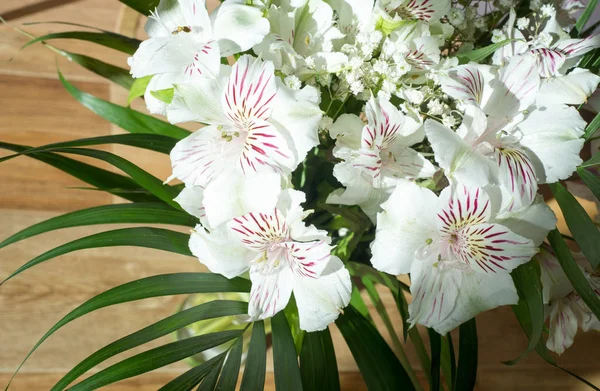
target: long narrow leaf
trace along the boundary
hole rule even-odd
[[[239,373],[244,344],[243,338],[239,338],[237,342],[232,347],[227,357],[227,360],[224,365],[217,385],[215,390],[222,391],[228,391],[235,390]]]
[[[590,0],[585,9],[577,21],[575,26],[578,32],[580,32],[584,31],[585,26],[590,18],[593,14],[596,8],[598,1],[599,0]]]
[[[578,169],[577,172],[580,177],[592,192],[599,201],[600,199],[600,178],[588,170],[584,169]]]
[[[97,188],[131,201],[138,202],[153,202],[160,201],[158,198],[148,192],[136,183],[130,178],[66,157],[53,153],[31,153],[26,156],[41,161],[54,167],[72,176]],[[9,150],[20,153],[33,148],[28,146],[0,142],[0,148]]]
[[[154,10],[159,4],[159,0],[118,0],[122,3],[128,6],[142,14],[147,16],[151,14],[149,13]]]
[[[491,45],[470,51],[471,52],[463,53],[456,55],[460,63],[467,63],[471,61],[477,62],[479,63],[483,61],[488,57],[492,55],[495,51],[504,46],[515,40],[511,39],[508,39],[503,41],[491,44]]]
[[[447,333],[445,337],[444,335],[441,340],[441,367],[443,375],[446,381],[447,386],[449,391],[453,391],[453,387],[456,370],[456,365],[451,333]]]
[[[556,229],[549,233],[548,239],[563,270],[576,291],[584,302],[590,309],[595,316],[600,319],[600,300],[597,295],[599,293],[593,290],[579,266],[575,261],[571,252],[567,246],[559,231]]]
[[[579,168],[583,169],[600,165],[600,152],[598,152],[591,158],[582,164],[581,165]]]
[[[274,367],[275,389],[281,391],[302,391],[302,382],[294,343],[288,322],[283,312],[280,312],[271,319],[273,340],[273,355]]]
[[[206,377],[212,370],[222,362],[226,353],[222,353],[200,365],[194,367],[171,381],[159,389],[158,391],[186,391],[190,390]]]
[[[588,214],[571,193],[560,183],[550,184],[550,188],[562,211],[567,225],[579,247],[594,269],[600,267],[600,232]]]
[[[214,391],[222,368],[225,355],[223,354],[220,360],[213,364],[212,368],[202,381],[202,382],[196,390],[197,391]],[[238,341],[239,339],[242,337],[238,337]]]
[[[412,383],[404,369],[390,348],[374,326],[353,307],[350,306],[344,309],[344,313],[337,319],[336,323],[354,357],[368,388],[374,390],[414,390]]]
[[[81,382],[70,388],[70,391],[75,391],[92,390],[163,367],[224,343],[242,335],[243,330],[230,330],[220,332],[202,335],[167,344],[136,355],[113,365],[93,375]]]
[[[456,375],[455,390],[466,391],[474,390],[476,384],[476,380],[478,360],[478,345],[476,323],[475,318],[474,318],[462,324],[459,328],[459,346],[458,363]]]
[[[593,136],[600,127],[600,113],[598,113],[592,121],[586,128],[584,133],[583,138],[587,140]]]
[[[65,316],[50,329],[44,335],[33,347],[19,366],[10,380],[7,389],[15,376],[23,365],[35,350],[49,337],[64,326],[74,320],[99,309],[118,304],[156,297],[184,294],[230,292],[250,292],[251,281],[241,278],[228,279],[221,275],[209,273],[177,273],[153,276],[130,282],[111,289],[96,296],[77,307]]]
[[[149,248],[171,252],[190,256],[192,255],[188,247],[189,235],[182,233],[159,228],[143,227],[136,227],[134,228],[126,228],[104,232],[84,237],[57,247],[42,254],[36,257],[19,268],[0,283],[0,286],[26,270],[41,263],[59,256],[84,249],[120,246],[133,246]]]
[[[322,331],[307,333],[304,338],[300,358],[300,367],[303,391],[318,391],[322,390],[335,391],[340,391],[339,377],[334,347],[329,328]]]
[[[95,352],[72,369],[62,378],[55,384],[51,391],[62,391],[72,382],[89,370],[108,359],[116,355],[173,332],[193,323],[203,320],[220,317],[238,315],[243,314],[247,312],[247,303],[235,301],[211,301],[179,312],[116,341]]]
[[[133,83],[133,79],[128,70],[99,60],[85,55],[71,52],[59,49],[57,49],[57,52],[69,60],[76,63],[81,66],[100,76],[105,78],[126,89],[130,89]]]
[[[90,157],[104,161],[111,164],[131,176],[132,179],[142,187],[163,201],[177,209],[182,208],[173,200],[179,192],[177,189],[165,184],[160,180],[122,157],[106,151],[80,148],[58,148],[54,150],[57,152],[80,155]]]
[[[265,382],[266,368],[266,339],[264,325],[263,321],[253,322],[253,328],[246,363],[240,388],[240,391],[263,391]]]
[[[430,387],[431,391],[439,391],[441,386],[440,376],[441,362],[441,335],[436,332],[432,329],[428,328],[429,340],[430,340],[431,360],[431,380]]]
[[[526,350],[515,359],[505,362],[506,365],[513,365],[517,363],[530,352],[534,350],[541,339],[544,326],[545,316],[539,266],[538,262],[532,261],[517,267],[511,274],[519,296],[519,300],[518,304],[513,306],[513,311],[524,330],[529,338],[529,342]]]
[[[61,215],[31,226],[11,236],[0,243],[0,249],[8,245],[40,234],[56,230],[73,227],[103,224],[129,224],[134,223],[179,225],[193,227],[197,224],[197,220],[193,217],[185,213],[174,209],[164,204],[158,203],[129,203],[125,204],[112,204],[80,210]]]
[[[177,139],[181,139],[191,134],[187,130],[157,119],[148,115],[143,114],[134,110],[114,104],[96,97],[90,94],[82,92],[64,78],[59,71],[59,77],[64,86],[71,95],[83,105],[95,113],[112,123],[131,133],[152,133],[172,137]]]
[[[51,152],[57,149],[64,148],[111,144],[115,144],[131,146],[154,151],[166,154],[168,155],[178,140],[166,136],[151,134],[120,134],[118,135],[103,136],[97,137],[80,139],[71,141],[48,144],[44,146],[34,147],[17,154],[0,158],[0,162],[6,161],[16,157],[37,152]]]
[[[141,41],[120,34],[108,32],[73,31],[66,32],[53,33],[38,37],[35,38],[23,45],[22,49],[35,43],[57,39],[75,39],[94,43],[132,55],[140,45]]]

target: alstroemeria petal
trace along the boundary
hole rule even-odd
[[[571,58],[575,57],[580,56],[596,48],[600,47],[600,34],[594,34],[582,39],[569,39],[561,40],[555,45],[554,50],[558,51],[565,55],[567,58]]]
[[[206,7],[205,0],[161,0],[156,9],[148,19],[145,29],[149,37],[162,36],[170,36],[180,28],[187,27],[193,32],[202,32],[210,37],[211,31],[211,24]]]
[[[233,278],[242,274],[249,268],[250,262],[256,255],[238,242],[233,234],[224,225],[208,233],[202,226],[198,225],[190,237],[189,246],[191,251],[199,259],[202,264],[206,265],[211,272],[221,274],[229,278]]]
[[[361,146],[362,135],[365,124],[357,115],[351,114],[342,114],[331,127],[329,132],[332,139],[336,140],[336,145],[333,150],[334,156],[347,160],[350,158],[350,151],[359,149]]]
[[[411,265],[415,262],[416,252],[427,245],[427,240],[433,238],[435,233],[435,205],[439,202],[434,193],[415,184],[407,181],[401,181],[397,186],[388,200],[380,206],[385,210],[377,215],[377,229],[375,239],[372,243],[371,248],[373,255],[371,261],[376,269],[395,275],[410,272]]]
[[[358,205],[361,209],[370,219],[374,224],[377,220],[377,215],[381,210],[381,204],[388,199],[392,189],[382,189],[373,187],[371,183],[365,179],[346,185],[346,189],[337,189],[328,196],[326,203],[330,204],[351,205]],[[361,178],[362,174],[359,172],[357,177]]]
[[[206,213],[205,208],[203,203],[204,199],[204,188],[200,186],[193,186],[189,187],[185,187],[174,200],[188,213],[194,216],[199,218],[201,222],[206,221]]]
[[[288,225],[285,217],[280,210],[276,209],[269,213],[251,213],[235,218],[227,224],[228,228],[235,233],[241,242],[249,249],[256,251],[265,251],[269,250],[271,244],[280,242],[288,239],[289,235]]]
[[[193,121],[214,125],[222,125],[228,122],[220,102],[221,97],[220,93],[223,89],[221,80],[213,77],[202,77],[195,80],[175,85],[174,97],[172,102],[167,108],[167,114],[168,118],[171,123],[177,123]]]
[[[223,172],[224,170],[231,169],[226,163],[239,155],[242,145],[237,139],[233,141],[229,142],[223,139],[221,131],[215,126],[207,126],[193,133],[189,136],[177,143],[170,155],[173,169],[173,173],[170,179],[175,178],[179,179],[189,186],[201,186],[206,187],[215,176]]]
[[[543,303],[548,304],[553,303],[558,300],[562,299],[572,292],[574,289],[555,256],[542,247],[536,258],[540,265],[541,273],[540,279],[542,283]]]
[[[496,130],[500,130],[504,126],[512,121],[515,116],[533,104],[540,85],[540,79],[534,57],[530,55],[523,55],[510,58],[507,65],[501,68],[497,77],[491,83],[492,93],[489,99],[484,105],[483,110],[489,115],[488,122],[488,128]]]
[[[327,265],[330,258],[330,254],[332,247],[322,240],[307,242],[300,242],[294,241],[286,242],[282,245],[288,250],[288,262],[293,272],[297,276],[308,278],[317,278],[323,271]]]
[[[300,325],[301,329],[309,332],[323,330],[338,317],[344,307],[349,304],[352,288],[350,277],[342,262],[336,257],[331,257],[325,269],[318,278],[302,277],[296,276],[294,283],[294,295],[298,309]]]
[[[450,9],[450,1],[446,0],[436,0],[432,1],[428,0],[416,0],[411,1],[404,1],[402,5],[396,9],[398,14],[404,18],[411,19],[418,19],[427,22],[434,22],[446,15],[446,14]]]
[[[551,183],[568,178],[582,161],[579,155],[584,143],[582,137],[586,124],[575,108],[562,105],[555,105],[541,108],[534,110],[517,126],[521,136],[520,144],[527,149],[527,154],[534,165],[540,183]]]
[[[269,32],[270,27],[267,19],[263,17],[262,11],[257,7],[249,6],[245,0],[228,0],[220,5],[211,15],[212,24],[214,27],[214,37],[219,40],[222,56],[228,56],[248,50],[260,42]]]
[[[454,98],[460,100],[466,104],[478,106],[478,107],[488,100],[492,90],[489,85],[491,79],[493,78],[492,67],[485,65],[468,64],[456,67],[449,71],[447,76],[440,77],[440,81],[442,89],[445,93]]]
[[[547,236],[548,232],[556,227],[557,219],[553,212],[546,204],[541,197],[537,196],[532,204],[519,208],[515,208],[505,211],[501,211],[494,217],[493,222],[500,224],[506,227],[516,234],[532,240],[535,246],[539,246]]]
[[[530,53],[535,57],[537,62],[539,75],[542,77],[547,78],[555,75],[565,62],[566,58],[564,54],[559,51],[547,48],[537,48],[531,50]]]
[[[254,320],[259,319],[265,319],[273,316],[280,311],[283,310],[289,301],[294,285],[294,275],[290,268],[283,266],[278,270],[268,274],[265,274],[252,268],[250,270],[250,278],[252,282],[248,312],[249,316]]]
[[[492,214],[491,200],[487,193],[481,188],[470,188],[460,185],[455,185],[444,189],[441,193],[439,199],[439,209],[433,212],[437,214],[436,223],[439,231],[443,233],[450,233],[467,226],[482,224],[488,222]]]
[[[498,167],[498,173],[499,183],[507,188],[515,197],[514,202],[515,207],[525,206],[531,204],[537,192],[537,179],[533,164],[527,154],[517,148],[494,148],[495,156]]]
[[[585,69],[576,68],[569,73],[563,76],[557,76],[542,80],[539,92],[536,98],[536,106],[549,106],[561,104],[583,104],[595,92],[600,80],[600,76],[596,75]]]
[[[386,162],[382,168],[384,181],[390,184],[394,183],[400,178],[414,179],[417,178],[430,178],[435,174],[436,170],[435,166],[421,154],[408,147],[395,148],[393,155],[393,160]]]
[[[207,219],[210,227],[216,227],[239,216],[252,212],[257,213],[271,213],[275,208],[281,189],[281,179],[279,175],[272,173],[265,173],[250,175],[243,175],[237,172],[230,172],[226,175],[219,175],[209,184],[204,192],[204,203]]]
[[[449,330],[440,330],[439,325],[443,323],[450,315],[454,310],[463,278],[463,273],[456,269],[434,266],[433,260],[419,260],[412,265],[411,272],[411,279],[412,283],[410,288],[413,299],[409,306],[409,317],[408,322],[412,325],[419,324],[436,329],[436,331],[445,333]]]
[[[459,288],[459,292],[452,311],[445,320],[432,326],[438,333],[443,334],[447,333],[478,314],[505,305],[515,305],[518,301],[518,296],[513,282],[509,273],[484,274],[475,272],[462,272],[461,284]]]
[[[459,137],[455,132],[436,121],[430,120],[425,121],[425,132],[434,152],[436,161],[449,178],[455,178],[467,186],[477,186],[481,187],[497,181],[497,169],[491,159],[481,154]]]
[[[248,132],[246,136],[242,150],[237,163],[242,172],[250,174],[254,172],[281,172],[287,169],[290,173],[295,167],[295,160],[292,152],[284,136],[271,123],[258,119],[252,119],[248,125]]]
[[[163,102],[152,95],[152,91],[158,91],[166,89],[173,88],[174,85],[184,81],[185,77],[182,73],[167,73],[163,74],[154,75],[148,84],[144,95],[144,99],[148,111],[152,114],[167,115],[167,103]]]
[[[558,300],[554,303],[550,314],[549,331],[549,335],[545,346],[550,350],[558,354],[561,354],[572,345],[575,336],[577,332],[578,325],[577,316],[572,307],[574,302],[570,299],[567,298]]]

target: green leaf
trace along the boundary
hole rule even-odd
[[[476,49],[466,53],[461,53],[456,56],[461,64],[464,64],[472,61],[478,63],[482,62],[494,53],[498,49],[516,40],[512,39],[508,39],[503,41],[492,44],[482,48]]]
[[[354,357],[367,386],[371,390],[414,390],[413,384],[395,355],[374,326],[353,307],[349,306],[344,309],[344,313],[336,320],[336,324],[350,349]]]
[[[374,324],[368,309],[362,297],[359,289],[355,286],[352,287],[350,305],[356,310],[364,317],[368,320],[373,324]]]
[[[298,310],[296,302],[293,295],[284,310],[285,315],[293,338],[295,348],[298,355],[300,354],[303,342],[303,339],[306,333],[305,331],[300,328],[300,322]]]
[[[288,391],[302,391],[302,383],[294,341],[286,318],[284,312],[280,312],[271,319],[273,342],[273,358],[275,385],[275,390]]]
[[[580,177],[585,183],[595,196],[600,201],[600,179],[593,173],[588,170],[582,169],[578,169],[577,172]]]
[[[171,104],[174,96],[174,88],[170,88],[168,89],[158,90],[154,91],[150,91],[150,94],[154,97],[162,102],[167,104]]]
[[[134,110],[114,104],[83,92],[67,81],[59,71],[59,78],[69,93],[84,106],[105,119],[114,124],[131,133],[152,133],[167,136],[178,139],[184,138],[190,134],[187,130],[157,119],[151,116],[143,114]]]
[[[303,388],[304,391],[319,391],[323,390],[334,391],[340,391],[339,377],[334,347],[329,329],[324,329],[326,330],[307,333],[304,338],[300,358],[300,369]]]
[[[459,344],[458,365],[456,373],[456,381],[454,385],[454,390],[465,391],[474,390],[476,384],[476,380],[478,359],[478,345],[476,323],[475,318],[474,318],[462,324],[459,328]]]
[[[447,385],[449,391],[453,390],[454,378],[455,378],[456,368],[455,356],[451,333],[447,333],[445,337],[444,335],[441,340],[442,344],[441,349],[441,364],[442,372],[446,381]]]
[[[264,325],[263,321],[253,322],[253,328],[246,363],[240,388],[240,391],[263,391],[265,382],[266,368],[266,341]]]
[[[10,244],[50,231],[73,227],[103,224],[130,224],[134,223],[179,225],[193,227],[197,224],[197,220],[192,216],[174,209],[164,204],[158,203],[129,203],[125,204],[112,204],[80,210],[61,215],[31,226],[11,236],[0,243],[0,249]]]
[[[130,74],[129,70],[109,64],[85,55],[74,53],[59,49],[54,50],[69,60],[78,64],[83,67],[100,76],[105,78],[126,89],[130,89],[133,83],[133,79]]]
[[[200,385],[197,389],[197,391],[212,391],[215,389],[222,367],[225,356],[226,355],[222,354],[220,360],[216,363],[213,366],[209,373],[205,377]],[[242,338],[241,335],[238,340]]]
[[[142,14],[147,16],[150,15],[150,11],[154,11],[154,9],[159,5],[159,0],[118,0],[122,3],[137,11]]]
[[[600,300],[590,285],[580,267],[575,261],[572,254],[558,230],[556,228],[548,234],[548,239],[563,270],[576,291],[595,316],[600,319]]]
[[[98,188],[119,196],[125,199],[136,202],[155,202],[160,200],[141,187],[130,178],[69,158],[53,153],[33,153],[26,156],[41,161],[54,167],[80,180]],[[28,146],[0,142],[0,148],[5,149],[20,153],[33,148]]]
[[[239,373],[244,344],[243,338],[239,338],[237,342],[232,347],[228,355],[215,390],[222,391],[228,391],[235,390]]]
[[[441,335],[436,332],[432,329],[428,327],[429,341],[430,339],[431,361],[431,385],[430,389],[433,391],[439,391],[441,388],[440,374],[441,364]]]
[[[585,9],[577,21],[575,27],[576,28],[578,32],[582,32],[584,30],[585,26],[592,15],[597,6],[598,0],[590,0]]]
[[[571,193],[560,183],[549,184],[551,190],[561,209],[568,227],[581,250],[595,271],[600,265],[600,232],[588,214]]]
[[[110,144],[117,144],[137,147],[162,153],[169,154],[171,150],[175,145],[177,140],[170,137],[153,134],[119,134],[117,135],[103,136],[91,138],[87,138],[64,142],[49,144],[43,146],[27,149],[20,153],[0,158],[0,162],[6,161],[19,156],[30,154],[36,152],[51,152],[61,148],[88,146]]]
[[[591,158],[582,164],[580,165],[578,169],[583,169],[600,165],[600,152],[598,152]]]
[[[89,313],[99,309],[118,304],[140,300],[148,298],[184,294],[230,292],[249,292],[251,285],[250,281],[242,278],[229,279],[221,275],[209,273],[178,273],[153,276],[130,282],[108,290],[87,301],[73,310],[65,316],[48,331],[44,335],[33,347],[19,366],[10,380],[7,389],[16,374],[31,355],[45,340],[68,323]]]
[[[135,78],[132,86],[131,86],[128,98],[128,107],[136,98],[144,96],[146,91],[147,87],[154,75],[150,75],[139,78]]]
[[[149,192],[168,204],[177,209],[181,209],[178,203],[172,200],[177,197],[179,191],[175,188],[165,184],[160,180],[134,164],[124,159],[119,156],[106,151],[78,148],[58,148],[54,151],[64,153],[81,155],[98,159],[111,164],[131,176],[134,181]]]
[[[585,132],[583,136],[582,136],[585,140],[589,140],[596,132],[600,127],[600,113],[598,113],[592,121],[593,122],[589,123],[585,130]]]
[[[171,381],[159,389],[158,391],[188,391],[196,385],[217,367],[222,363],[225,356],[225,352],[216,356],[200,365],[194,367]]]
[[[62,391],[72,382],[89,370],[108,359],[116,355],[173,332],[193,323],[203,320],[208,319],[227,316],[239,315],[247,313],[247,303],[234,301],[211,301],[179,312],[114,342],[97,351],[85,359],[72,369],[62,378],[55,384],[51,391]]]
[[[92,390],[163,367],[224,343],[240,336],[244,332],[241,330],[230,330],[220,332],[202,335],[185,339],[164,345],[136,355],[113,365],[93,375],[72,387],[68,390],[75,391]]]
[[[84,237],[64,244],[46,252],[36,257],[19,268],[0,283],[0,286],[17,275],[34,266],[51,259],[72,252],[84,249],[120,246],[133,246],[156,249],[191,256],[188,245],[189,235],[182,233],[159,228],[141,227],[126,228],[103,232]]]
[[[128,54],[133,55],[142,41],[119,34],[110,32],[69,31],[65,32],[53,33],[38,37],[35,38],[23,45],[22,49],[35,43],[57,39],[75,39],[94,43],[123,52]]]
[[[518,304],[512,306],[513,311],[519,322],[527,335],[529,342],[525,351],[516,358],[503,363],[507,365],[513,365],[517,363],[530,352],[536,349],[541,339],[545,320],[545,316],[539,264],[537,261],[531,261],[514,269],[511,273],[519,298]]]

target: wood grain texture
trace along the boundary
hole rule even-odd
[[[0,287],[0,388],[5,385],[16,367],[43,333],[74,307],[97,294],[122,283],[157,274],[205,270],[195,259],[158,251],[133,248],[108,248],[83,251],[62,256],[38,266]],[[56,78],[55,55],[40,45],[19,51],[26,39],[6,27],[0,27],[0,125],[0,141],[34,145],[121,132],[81,106],[63,90]],[[47,390],[69,369],[95,350],[127,334],[175,312],[185,297],[166,297],[125,304],[100,310],[70,324],[50,338],[29,360],[13,384],[12,390]],[[22,157],[0,165],[0,238],[4,238],[30,225],[68,211],[115,202],[116,198],[96,192],[68,189],[81,183],[41,163]],[[526,345],[526,339],[509,308],[501,308],[478,316],[480,357],[477,390],[584,390],[588,389],[561,371],[548,366],[532,353],[515,367],[506,367],[500,362],[517,357]],[[143,23],[132,23],[117,0],[84,0],[80,2],[30,16],[27,21],[70,20],[115,31],[136,31],[139,37],[143,37]],[[0,278],[4,278],[21,265],[35,256],[67,241],[116,227],[110,225],[60,230],[0,249]],[[578,334],[574,346],[559,359],[560,364],[600,384],[600,346],[598,333]],[[59,59],[60,70],[80,88],[97,96],[123,104],[127,93],[72,63]],[[358,391],[367,390],[341,334],[334,327],[332,332],[343,390]],[[185,363],[179,363],[141,377],[128,380],[105,388],[112,391],[155,390],[188,368]],[[170,175],[169,161],[166,156],[125,147],[110,147],[112,151],[119,153],[160,178]],[[125,55],[97,46],[64,40],[55,42],[59,47],[101,58],[105,61],[125,67]],[[379,291],[395,325],[402,325],[393,300],[384,289]],[[122,355],[119,359],[171,341],[172,337],[168,336]],[[57,25],[37,25],[26,28],[37,35],[63,29]],[[0,5],[0,13],[35,1],[3,0]],[[419,368],[411,343],[405,347],[410,360]],[[386,340],[390,340],[377,314],[371,311]],[[273,374],[268,372],[266,390],[274,390]],[[133,107],[143,111],[143,102],[138,100]],[[272,358],[269,354],[267,370],[272,371]],[[112,359],[100,366],[96,371],[116,361]]]

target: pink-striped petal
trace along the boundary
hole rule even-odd
[[[184,65],[183,70],[183,74],[190,78],[193,78],[199,76],[213,76],[218,72],[220,59],[220,53],[218,45],[215,41],[209,41],[198,47],[198,52],[195,52],[190,62]]]
[[[568,58],[580,56],[596,48],[600,47],[600,34],[594,34],[582,39],[570,39],[559,41],[553,49],[563,54]]]
[[[441,78],[441,85],[444,92],[450,96],[471,105],[480,106],[483,101],[484,93],[487,79],[491,78],[490,67],[483,65],[463,65],[455,68],[448,72],[448,76]]]
[[[273,244],[277,244],[288,240],[289,236],[289,229],[285,217],[278,209],[274,209],[273,213],[269,214],[261,213],[250,213],[233,219],[228,225],[230,229],[238,234],[241,241],[247,248],[257,251],[266,251],[270,249]]]
[[[491,216],[491,208],[490,199],[486,192],[479,188],[468,188],[464,186],[455,186],[444,189],[440,196],[440,208],[437,213],[437,222],[438,230],[443,234],[453,234],[462,228],[468,226],[476,225],[488,222]]]
[[[293,153],[289,148],[285,137],[271,124],[258,118],[248,119],[247,126],[248,131],[246,135],[243,147],[239,156],[238,165],[243,173],[266,171],[273,172],[271,171],[280,172],[293,169],[294,158]]]
[[[280,311],[285,308],[290,298],[294,284],[294,277],[290,268],[283,267],[275,272],[266,274],[251,268],[250,273],[250,278],[252,282],[249,304],[249,316],[253,319],[265,319],[273,316]]]
[[[444,16],[450,8],[450,2],[446,0],[408,0],[398,7],[395,11],[404,19],[416,19],[428,22],[432,22]]]
[[[510,193],[514,196],[514,200],[508,210],[525,206],[530,205],[536,195],[538,186],[537,179],[533,165],[529,157],[522,150],[511,148],[495,148],[495,157],[499,170],[499,180],[501,185],[505,186]]]
[[[538,67],[538,71],[541,77],[547,78],[556,75],[558,71],[562,66],[566,59],[565,55],[559,51],[553,49],[545,48],[538,48],[530,51],[531,55],[532,53],[536,59]]]
[[[302,242],[298,242],[292,241],[282,244],[288,250],[288,259],[289,265],[296,276],[304,278],[310,278],[317,279],[325,268],[331,256],[331,248],[325,241]]]
[[[265,62],[259,59],[255,59],[250,56],[247,55],[240,57],[232,69],[230,78],[222,99],[222,104],[226,115],[233,125],[242,130],[249,128],[253,120],[259,120],[266,121],[270,117],[272,109],[272,102],[276,95],[277,90],[274,72],[274,65],[270,62]]]

